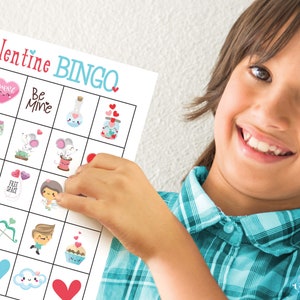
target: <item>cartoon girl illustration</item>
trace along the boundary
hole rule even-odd
[[[63,191],[63,189],[61,185],[56,181],[47,179],[41,186],[40,190],[41,194],[43,197],[43,202],[45,206],[46,209],[50,211],[56,205],[55,196],[59,193]]]

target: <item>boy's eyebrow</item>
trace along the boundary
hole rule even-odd
[[[268,52],[267,51],[263,51],[260,49],[257,51],[249,54],[249,63],[264,63],[270,59],[273,57],[270,57]]]

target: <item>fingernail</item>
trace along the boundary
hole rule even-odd
[[[61,202],[62,200],[62,194],[60,193],[58,193],[55,197],[56,202]]]

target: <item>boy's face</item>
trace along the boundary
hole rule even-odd
[[[34,241],[37,243],[42,244],[40,245],[45,245],[51,240],[52,236],[50,235],[44,235],[40,233],[36,232],[35,232],[33,236]]]
[[[215,160],[212,167],[212,172],[217,172],[220,183],[232,197],[239,197],[246,202],[241,205],[250,206],[257,205],[258,211],[264,211],[290,209],[300,207],[300,49],[300,32],[298,32],[282,51],[262,65],[256,65],[256,57],[245,59],[235,68],[222,96],[215,118],[215,130],[216,152]]]

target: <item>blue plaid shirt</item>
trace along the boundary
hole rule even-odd
[[[216,281],[229,299],[264,299],[300,299],[300,209],[262,213],[247,216],[231,217],[226,215],[218,209],[201,187],[207,176],[207,170],[203,167],[196,167],[190,173],[184,182],[180,194],[161,192],[161,197],[165,200],[169,207],[190,233],[198,247]],[[111,300],[140,299],[144,300],[161,299],[150,272],[146,265],[137,257],[129,253],[115,238],[112,243],[110,252],[98,294],[97,300]]]

